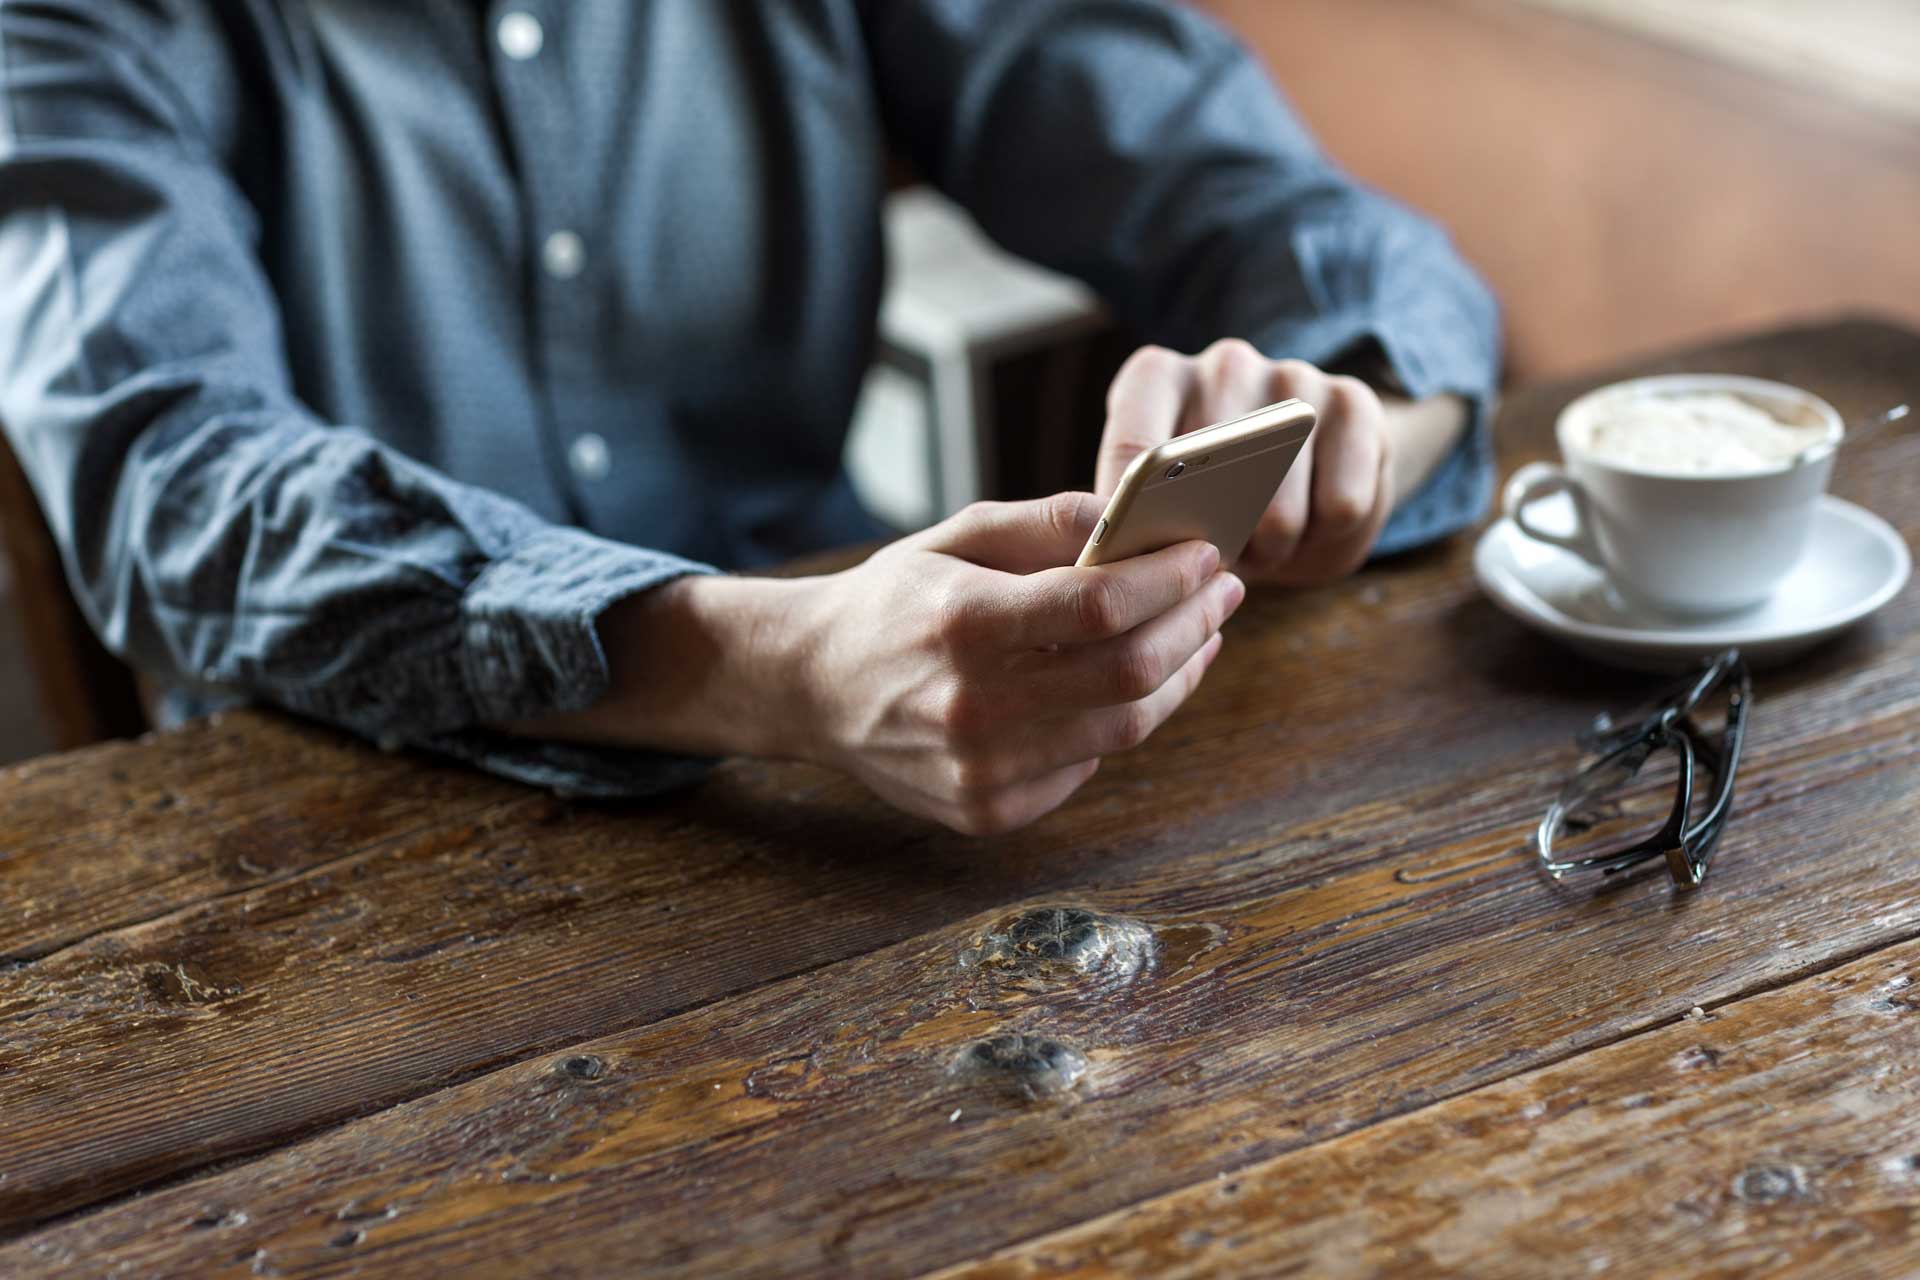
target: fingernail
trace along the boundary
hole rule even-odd
[[[1221,575],[1226,581],[1224,589],[1225,593],[1227,610],[1232,613],[1243,601],[1246,595],[1246,587],[1244,581],[1231,572],[1226,572]]]
[[[1210,575],[1220,567],[1221,559],[1219,549],[1210,542],[1202,542],[1204,550],[1202,554],[1203,567],[1205,574]]]

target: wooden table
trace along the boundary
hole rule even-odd
[[[1579,662],[1515,626],[1476,595],[1465,538],[1315,593],[1255,594],[1204,689],[1143,751],[1114,759],[1069,807],[1013,838],[969,842],[895,815],[842,779],[803,767],[734,762],[692,792],[648,805],[572,803],[261,713],[34,762],[0,775],[0,1275],[341,1275],[736,1273],[1054,1275],[1059,1273],[1889,1275],[1920,1273],[1920,810],[1920,593],[1790,669],[1761,674],[1735,823],[1702,893],[1677,896],[1657,874],[1604,893],[1550,887],[1519,851],[1592,712],[1642,693],[1644,681]],[[1920,394],[1920,335],[1850,321],[1650,360],[1641,369],[1729,369],[1802,383],[1852,415]],[[1920,437],[1908,432],[1842,455],[1834,488],[1920,534]],[[1506,465],[1543,453],[1569,384],[1514,395],[1500,423]]]

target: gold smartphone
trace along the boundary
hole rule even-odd
[[[1206,540],[1219,548],[1222,566],[1232,566],[1244,549],[1260,519],[1315,424],[1315,409],[1301,400],[1287,400],[1162,442],[1138,455],[1126,471],[1076,564],[1083,567],[1109,563],[1189,540]]]

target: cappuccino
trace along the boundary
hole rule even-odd
[[[1575,434],[1573,444],[1596,459],[1634,471],[1679,476],[1737,476],[1784,470],[1800,455],[1830,439],[1830,427],[1820,420],[1790,422],[1766,411],[1744,396],[1723,392],[1658,393],[1624,390],[1595,400]]]
[[[1843,430],[1840,416],[1823,400],[1790,385],[1734,375],[1688,374],[1639,378],[1593,391],[1565,407],[1555,426],[1564,464],[1536,462],[1520,468],[1505,489],[1505,512],[1523,536],[1574,554],[1599,570],[1623,601],[1654,616],[1701,618],[1728,614],[1760,604],[1794,567],[1807,543]],[[1528,507],[1563,493],[1570,498],[1552,526],[1531,519]]]

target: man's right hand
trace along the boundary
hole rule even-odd
[[[1219,629],[1245,596],[1240,579],[1220,570],[1217,549],[1195,541],[1100,568],[1070,568],[1104,507],[1092,494],[1070,493],[1036,501],[976,504],[930,529],[890,544],[861,565],[837,574],[801,579],[686,577],[616,605],[600,621],[615,684],[595,707],[511,727],[518,732],[719,755],[742,754],[806,759],[845,770],[897,807],[971,834],[997,834],[1025,825],[1060,805],[1096,771],[1101,757],[1139,745],[1194,691],[1220,648]]]
[[[1038,501],[976,504],[930,529],[886,547],[860,566],[823,580],[803,616],[814,641],[805,663],[812,706],[803,754],[846,770],[893,804],[973,835],[1003,832],[1024,825],[1059,806],[1096,771],[1101,757],[1139,745],[1193,692],[1220,648],[1219,629],[1245,596],[1240,579],[1220,570],[1217,549],[1195,541],[1100,568],[1070,568],[1104,507],[1092,494],[1069,493]]]

